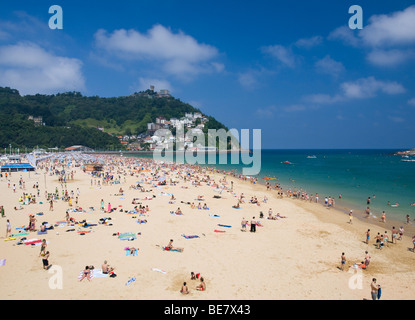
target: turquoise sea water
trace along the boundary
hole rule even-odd
[[[370,209],[373,215],[380,217],[384,209],[388,218],[401,221],[406,221],[405,215],[409,214],[412,221],[415,217],[415,206],[409,206],[415,202],[415,162],[406,162],[402,156],[392,154],[398,150],[269,150],[261,150],[261,170],[257,176],[259,183],[265,183],[264,176],[277,178],[283,189],[303,190],[311,194],[319,193],[320,201],[324,201],[325,196],[335,197],[336,206],[354,210],[357,215],[363,214],[367,206],[367,198],[371,197]],[[237,164],[219,164],[218,159],[215,164],[205,164],[225,170],[233,170],[241,174],[243,167],[248,167],[241,161]],[[271,180],[271,184],[275,184],[276,180]],[[390,206],[399,203],[398,207]],[[307,156],[316,156],[311,159]],[[342,198],[338,199],[341,193]]]

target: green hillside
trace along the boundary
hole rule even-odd
[[[53,95],[43,95],[39,94],[21,96],[17,90],[13,89],[0,87],[0,116],[2,120],[0,124],[0,148],[7,148],[11,143],[13,147],[25,148],[42,147],[55,147],[64,148],[75,144],[84,145],[96,149],[124,149],[116,136],[121,135],[136,135],[147,131],[147,123],[154,122],[157,117],[162,116],[167,119],[183,117],[185,113],[199,112],[206,116],[199,110],[173,97],[154,97],[144,94],[137,94],[128,96],[105,98],[95,96],[87,97],[77,92],[70,92]],[[227,128],[212,117],[208,117],[204,130],[213,129]],[[36,124],[29,117],[42,120],[42,124]],[[105,132],[100,131],[96,127],[103,127]]]

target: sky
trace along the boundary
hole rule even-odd
[[[336,0],[270,1],[262,0],[250,1],[148,0],[88,1],[22,1],[0,1],[0,86],[18,89],[21,95],[34,94],[53,94],[77,90],[86,96],[117,97],[148,89],[153,84],[156,90],[168,89],[174,97],[190,104],[233,129],[261,129],[261,147],[273,149],[308,149],[387,148],[406,149],[415,147],[415,5],[412,1]],[[353,4],[361,8],[361,16],[356,16],[357,11],[348,11]],[[60,5],[62,16],[57,17],[58,11],[49,10],[52,5]],[[361,29],[352,27],[362,21]]]

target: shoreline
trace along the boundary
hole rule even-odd
[[[27,237],[44,237],[48,242],[47,249],[51,251],[50,263],[63,269],[63,289],[50,288],[51,274],[42,269],[38,246],[18,246],[15,241],[3,241],[5,219],[11,219],[12,229],[27,224],[28,213],[44,212],[36,217],[38,226],[43,221],[55,222],[65,220],[65,211],[72,208],[62,199],[55,200],[53,212],[44,198],[45,187],[49,193],[58,188],[60,195],[64,187],[55,175],[44,174],[44,168],[34,173],[12,173],[11,183],[18,183],[20,176],[26,183],[26,192],[33,192],[32,184],[38,183],[41,188],[37,204],[24,205],[22,210],[13,210],[23,189],[18,188],[14,194],[4,178],[0,183],[0,203],[6,205],[6,218],[0,218],[2,226],[0,237],[1,259],[6,259],[5,265],[1,267],[0,278],[5,288],[0,295],[3,299],[42,299],[201,300],[277,300],[320,299],[353,300],[370,299],[370,278],[376,276],[384,288],[384,299],[413,299],[412,288],[415,276],[412,266],[415,259],[415,253],[406,250],[413,245],[406,227],[403,239],[379,251],[373,245],[373,239],[368,246],[362,241],[367,224],[356,218],[351,226],[347,216],[336,208],[328,210],[321,205],[287,198],[278,198],[275,190],[267,191],[264,185],[254,184],[200,166],[156,164],[150,159],[106,156],[104,171],[113,174],[113,183],[97,185],[104,180],[71,165],[67,170],[76,170],[74,178],[67,181],[68,192],[80,188],[79,203],[83,211],[70,213],[77,220],[97,221],[104,217],[111,217],[112,225],[100,225],[88,227],[89,234],[81,235],[76,232],[64,232],[72,227],[57,227],[46,235],[40,236],[33,232]],[[360,262],[366,249],[372,256],[371,267],[362,274],[362,289],[351,288],[349,282],[353,272],[338,270],[341,252],[345,250],[348,263]],[[91,282],[77,280],[80,271],[89,264],[99,267],[105,259],[115,266],[116,278],[110,279],[93,278]],[[240,223],[243,218],[250,220],[258,215],[261,210],[265,215],[255,233],[241,231]],[[191,271],[200,272],[206,280],[207,288],[206,292],[196,292],[195,287],[198,282],[189,278]],[[151,209],[142,215],[128,213],[133,207],[131,200],[137,197]],[[260,200],[260,206],[245,201],[239,211],[232,208],[242,192],[248,201],[254,195]],[[129,232],[140,233],[134,241],[120,241],[113,232]],[[187,202],[199,203],[196,198],[202,194],[210,210],[192,209]],[[185,248],[183,252],[165,252],[160,248],[173,238],[176,246]],[[105,206],[110,202],[115,211],[110,213],[99,212],[100,199],[105,200]],[[269,207],[287,217],[276,220],[267,219]],[[139,247],[138,256],[125,256],[125,246]],[[187,280],[191,293],[185,296],[178,293],[183,282]],[[130,188],[138,182],[148,191],[144,192]],[[371,225],[372,235],[385,230]],[[168,212],[181,208],[183,215],[178,216]],[[185,239],[182,234],[199,236],[195,239]],[[177,199],[170,205],[170,193]],[[124,189],[123,196],[116,195],[120,188]],[[167,184],[158,184],[163,175]],[[137,280],[126,286],[132,276]],[[56,164],[56,168],[64,168],[64,163]],[[155,196],[151,201],[145,200],[147,196]],[[137,219],[146,220],[144,224],[137,223]],[[170,185],[170,178],[178,183]],[[268,199],[265,204],[262,200],[265,195]],[[229,192],[232,184],[235,192]],[[218,225],[229,225],[229,229]]]

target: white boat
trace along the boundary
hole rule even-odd
[[[314,155],[310,155],[312,156],[307,156],[307,158],[312,159],[318,158]]]

